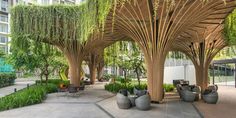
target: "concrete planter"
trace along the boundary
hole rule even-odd
[[[196,93],[193,92],[188,90],[182,90],[182,97],[183,101],[190,102],[194,102],[194,101],[196,97]]]
[[[117,92],[116,98],[118,107],[121,109],[127,109],[131,107],[131,103],[128,97],[123,95],[124,94],[118,93]]]
[[[139,97],[136,99],[135,100],[135,104],[138,109],[143,110],[149,110],[150,108],[151,103],[150,105],[151,100],[149,95],[147,94],[145,95],[143,95]]]
[[[202,95],[203,100],[207,103],[212,104],[216,104],[218,100],[218,92],[216,91],[212,91],[211,93],[205,94]]]

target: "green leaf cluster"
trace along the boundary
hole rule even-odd
[[[55,44],[55,42],[64,42],[72,40],[77,40],[80,42],[86,41],[91,33],[101,27],[104,27],[104,23],[108,13],[109,13],[112,1],[108,0],[88,0],[80,5],[52,5],[46,6],[24,5],[19,5],[14,7],[11,11],[11,35],[13,39],[18,41],[23,47],[28,45],[27,43],[23,43],[26,39],[38,40],[50,43]]]
[[[16,78],[16,74],[14,73],[0,73],[0,88],[3,87],[11,85],[13,85]]]
[[[225,21],[224,32],[225,39],[228,45],[235,45],[236,43],[236,10],[234,10],[233,13],[232,13],[227,17]]]
[[[25,106],[35,104],[40,103],[44,100],[46,96],[46,92],[47,92],[44,86],[33,86],[28,89],[24,89],[22,90],[7,96],[0,98],[0,111],[16,108]]]

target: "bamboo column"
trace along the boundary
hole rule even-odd
[[[212,60],[217,53],[227,45],[227,43],[224,38],[223,33],[223,24],[219,24],[214,30],[209,30],[213,28],[206,29],[203,33],[202,35],[202,32],[195,32],[195,36],[194,33],[188,38],[183,35],[177,39],[180,42],[176,42],[172,47],[175,51],[176,50],[180,51],[184,53],[190,58],[193,63],[195,68],[196,78],[196,84],[202,88],[202,90],[205,90],[207,87],[209,82],[208,77],[208,72],[209,66]]]

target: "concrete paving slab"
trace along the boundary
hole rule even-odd
[[[74,104],[68,103],[41,103],[43,104],[39,104],[21,108],[11,110],[2,112],[0,112],[0,117],[3,118],[109,118],[109,116],[100,109],[93,104],[88,104],[72,103]]]
[[[152,104],[151,110],[145,111],[141,111],[136,108],[135,107],[127,110],[123,110],[118,108],[114,94],[111,93],[104,90],[104,83],[97,83],[91,86],[87,86],[85,90],[80,92],[75,95],[66,93],[66,92],[50,94],[48,95],[46,100],[41,104],[34,105],[26,107],[14,109],[12,110],[0,112],[0,117],[3,118],[110,118],[152,118],[201,118],[197,112],[191,103],[182,102],[178,99],[166,99],[166,102],[162,104]]]
[[[18,81],[16,78],[16,81],[14,85],[9,86],[1,88],[0,89],[0,98],[10,94],[13,93],[14,93],[14,89],[17,88],[15,89],[20,90],[27,87],[27,84],[31,85],[35,83],[34,81]]]
[[[179,100],[166,100],[166,102],[162,104],[151,104],[151,109],[147,111],[141,111],[134,107],[130,109],[119,109],[116,103],[116,99],[116,98],[114,97],[110,98],[100,102],[97,103],[116,118],[158,118],[156,117],[161,118],[201,118],[200,116],[191,103],[183,102]]]
[[[233,87],[235,86],[217,86],[219,87],[218,91],[219,95],[219,100],[217,104],[207,104],[202,101],[194,103],[199,110],[203,115],[206,118],[235,118],[236,116],[236,88]]]

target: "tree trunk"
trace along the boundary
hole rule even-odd
[[[77,87],[81,86],[80,85],[81,72],[82,68],[81,69],[82,60],[75,61],[69,60],[68,59],[69,63],[69,70],[70,84],[72,84],[76,86]]]
[[[207,88],[208,84],[208,73],[209,63],[207,66],[207,63],[204,67],[203,64],[199,64],[201,65],[195,65],[195,69],[196,79],[196,84],[201,87],[202,92],[203,91]]]
[[[45,69],[44,73],[46,81],[46,86],[48,83],[49,69],[48,71],[49,64],[47,64],[45,65]]]
[[[41,71],[40,76],[40,83],[42,86],[43,82],[43,73]]]
[[[126,78],[127,74],[127,73],[125,69],[123,69],[124,75],[124,81],[126,89],[127,87],[127,82],[126,84],[127,80],[127,76]]]
[[[141,83],[140,85],[140,78],[138,68],[135,68],[135,72],[137,76],[138,84],[140,88]]]
[[[153,102],[157,102],[160,103],[162,101],[163,97],[163,81],[164,71],[164,67],[165,57],[161,57],[162,59],[158,58],[160,59],[147,60],[146,62],[147,68],[148,90],[151,97],[151,99]]]
[[[90,76],[91,85],[92,84],[94,84],[96,79],[96,66],[93,62],[92,64],[89,64]]]
[[[104,66],[104,62],[102,61],[98,64],[97,71],[97,79],[100,80],[102,79],[103,75]]]

